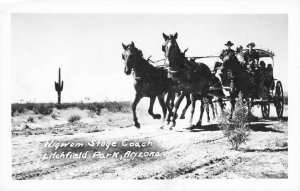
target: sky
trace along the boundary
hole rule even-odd
[[[181,50],[188,48],[186,56],[197,56],[218,55],[225,48],[224,44],[229,40],[235,44],[233,48],[240,45],[245,47],[250,42],[256,42],[256,48],[272,50],[275,54],[274,77],[282,81],[284,89],[287,90],[288,84],[288,18],[286,14],[278,15],[254,15],[202,14],[12,14],[12,33],[11,37],[12,49],[11,83],[12,87],[12,102],[26,101],[45,102],[56,102],[58,97],[53,83],[58,80],[58,70],[60,66],[65,88],[62,93],[62,102],[82,101],[87,97],[94,101],[132,101],[134,97],[133,77],[124,74],[124,62],[121,56],[123,51],[122,43],[127,44],[133,41],[138,48],[142,50],[145,58],[152,55],[152,60],[157,60],[164,57],[161,47],[164,42],[162,33],[168,34],[178,32],[177,42]],[[216,58],[200,60],[211,67]],[[272,62],[267,60],[267,64]]]

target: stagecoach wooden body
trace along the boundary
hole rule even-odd
[[[267,119],[269,118],[270,110],[270,104],[274,104],[278,118],[281,118],[283,114],[284,100],[283,89],[281,81],[277,79],[273,78],[273,82],[275,86],[274,88],[264,86],[263,88],[259,90],[261,92],[257,92],[259,96],[260,97],[258,97],[252,101],[252,106],[256,105],[262,108],[261,109],[261,110],[263,118]],[[255,49],[257,52],[259,56],[259,60],[263,59],[267,59],[272,62],[272,67],[274,70],[274,53],[268,50],[259,49]],[[219,56],[205,56],[203,57],[189,57],[187,58],[196,60],[194,59],[211,58],[215,58]],[[230,91],[231,87],[227,86],[223,86],[222,89],[226,91]],[[224,96],[226,97],[222,97],[224,101],[229,101],[229,97]],[[211,87],[210,90],[217,90],[217,88]],[[217,97],[219,96],[217,95],[212,95]]]

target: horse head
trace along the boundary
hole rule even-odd
[[[226,55],[223,59],[222,69],[223,68],[225,70],[229,69],[230,70],[235,70],[236,68],[239,64],[239,62],[235,54],[228,54],[230,55]]]
[[[178,36],[178,34],[176,33],[173,35],[165,35],[163,32],[163,37],[165,41],[164,45],[162,47],[163,52],[165,53],[166,63],[168,65],[176,65],[177,62],[179,57],[183,55],[182,54],[176,40]]]
[[[122,44],[124,51],[122,54],[122,58],[125,62],[125,65],[124,72],[126,75],[130,75],[132,70],[133,70],[138,62],[142,57],[142,52],[138,49],[135,46],[133,42],[130,43],[132,44],[126,45]]]

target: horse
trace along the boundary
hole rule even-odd
[[[177,72],[177,79],[171,78],[172,83],[170,91],[176,92],[181,91],[182,93],[179,97],[174,107],[174,111],[168,114],[172,114],[172,119],[170,129],[172,129],[176,124],[177,113],[179,106],[183,99],[186,95],[190,95],[192,106],[192,110],[191,117],[189,123],[191,128],[192,126],[193,112],[195,108],[196,95],[199,94],[203,97],[208,93],[210,85],[212,84],[212,74],[208,66],[203,63],[198,63],[189,61],[181,51],[176,41],[178,34],[166,36],[163,32],[163,37],[165,41],[164,45],[162,47],[165,57],[165,65],[170,68],[170,72],[173,73],[175,70],[175,75]],[[202,114],[200,114],[199,124],[197,125],[201,125],[202,118]],[[203,108],[202,110],[203,104],[201,104],[201,111],[205,110]]]
[[[156,97],[158,98],[161,107],[163,112],[162,124],[161,128],[163,128],[167,110],[164,100],[164,97],[167,92],[168,87],[168,83],[167,72],[161,68],[157,68],[152,65],[146,60],[144,59],[140,50],[136,48],[132,41],[131,44],[127,45],[122,44],[124,51],[122,54],[122,58],[125,62],[124,73],[129,76],[133,72],[134,80],[135,98],[132,104],[133,118],[136,127],[140,129],[140,124],[137,117],[136,112],[136,107],[141,99],[144,97],[150,97],[150,103],[149,107],[148,112],[154,119],[160,119],[162,115],[153,113],[153,107]]]
[[[251,104],[255,97],[255,86],[251,80],[249,74],[246,70],[244,64],[243,58],[242,51],[238,51],[236,54],[232,54],[228,55],[223,58],[223,62],[221,68],[220,67],[221,72],[220,76],[221,76],[222,85],[225,86],[230,87],[229,96],[230,101],[231,105],[231,111],[230,118],[232,118],[235,107],[236,98],[238,97],[239,93],[241,93],[244,100],[246,100],[248,105],[248,110],[250,114],[250,109],[252,106]]]

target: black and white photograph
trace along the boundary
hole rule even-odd
[[[290,64],[293,47],[289,44],[291,39],[290,22],[291,16],[285,12],[231,13],[183,12],[112,12],[89,13],[71,12],[44,12],[11,12],[9,19],[10,54],[9,63],[3,62],[1,68],[10,67],[1,71],[1,93],[9,90],[6,114],[10,122],[5,128],[8,132],[9,162],[6,166],[11,169],[5,173],[12,181],[43,180],[91,180],[130,181],[174,180],[179,181],[230,180],[290,180],[290,142],[291,136],[299,137],[294,133],[290,115],[297,111],[295,99],[288,99],[295,90],[291,90],[291,86],[298,85],[290,78],[297,79],[295,71],[290,71]],[[10,71],[6,76],[3,71]]]

